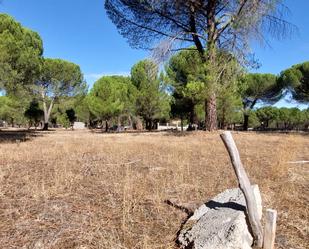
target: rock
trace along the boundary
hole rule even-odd
[[[246,208],[245,200],[243,194],[239,188],[234,189],[229,189],[218,195],[214,198],[197,209],[191,217],[184,224],[178,234],[177,242],[181,248],[186,249],[250,249],[253,242],[253,239],[248,229],[245,212]],[[257,204],[260,220],[262,216],[262,211],[261,196],[257,185],[252,185]]]

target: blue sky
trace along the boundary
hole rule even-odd
[[[44,57],[61,58],[71,61],[80,65],[82,70],[89,85],[92,85],[94,81],[103,75],[118,74],[129,74],[131,66],[138,61],[149,56],[149,52],[130,48],[124,39],[118,33],[115,27],[107,17],[104,8],[104,0],[0,0],[0,11],[10,15],[27,27],[38,32],[42,38],[44,43]],[[253,45],[254,52],[262,65],[258,72],[272,73],[277,74],[284,69],[289,67],[294,64],[309,60],[309,0],[286,0],[285,3],[289,8],[291,12],[287,19],[298,27],[299,32],[290,39],[286,39],[281,41],[271,40],[271,47],[261,47],[257,45]],[[281,101],[280,105],[287,105],[286,101]]]

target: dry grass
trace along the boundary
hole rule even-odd
[[[200,204],[227,188],[237,187],[235,177],[223,144],[218,135],[202,132],[181,136],[165,133],[137,134],[95,134],[88,132],[56,131],[19,143],[0,143],[0,248],[7,248],[126,248],[174,248],[174,237],[186,214],[164,203],[164,200],[175,200],[179,203],[191,203]],[[234,137],[241,153],[241,157],[253,183],[258,183],[263,194],[264,205],[278,210],[279,216],[277,248],[308,248],[308,187],[309,183],[308,164],[297,165],[286,163],[287,161],[309,159],[309,135],[302,135],[238,133]]]

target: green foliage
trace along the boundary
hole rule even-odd
[[[264,107],[250,113],[256,115],[259,120],[260,124],[263,128],[269,128],[286,129],[290,130],[295,129],[308,129],[309,121],[309,109],[305,110],[301,110],[297,108],[285,108],[287,107],[277,108],[269,106],[268,107]],[[252,127],[256,127],[259,125],[255,125]]]
[[[13,125],[17,124],[19,125],[26,124],[27,120],[24,115],[26,108],[28,105],[28,100],[26,99],[20,98],[16,96],[12,95],[8,95],[6,96],[0,96],[0,118],[13,126]]]
[[[69,121],[72,126],[75,121],[76,121],[76,117],[74,109],[70,108],[71,109],[66,110],[66,112],[65,112]]]
[[[233,119],[233,114],[237,115],[237,109],[239,109],[239,97],[236,88],[237,77],[242,73],[242,69],[234,58],[228,53],[221,51],[217,52],[217,64],[214,66],[207,63],[203,63],[197,51],[196,52],[193,47],[188,50],[182,51],[173,56],[170,60],[165,69],[167,74],[167,81],[172,83],[173,89],[173,96],[175,100],[175,104],[172,107],[172,112],[185,117],[190,117],[190,122],[192,123],[198,121],[205,120],[205,117],[201,117],[200,113],[192,112],[197,109],[194,107],[197,105],[206,107],[205,104],[211,93],[215,92],[217,96],[218,118],[221,125],[225,126],[226,122]]]
[[[105,76],[100,79],[96,81],[88,96],[86,100],[89,106],[90,112],[94,114],[99,120],[109,120],[110,118],[118,116],[125,113],[132,113],[134,108],[136,91],[135,87],[132,84],[129,77],[117,76]]]
[[[52,98],[57,98],[65,96],[74,96],[79,94],[85,90],[85,84],[83,80],[83,76],[79,66],[73,63],[64,60],[58,59],[52,59],[46,58],[44,61],[40,77],[40,79],[36,84],[40,93],[47,97]]]
[[[24,114],[26,118],[31,122],[29,123],[34,123],[35,127],[41,121],[44,115],[44,112],[42,110],[39,106],[39,104],[37,100],[32,100],[29,106],[26,110]]]
[[[302,111],[297,108],[280,108],[279,111],[278,123],[281,124],[282,127],[286,129],[292,129],[296,127],[302,126],[302,124],[305,124],[309,122],[308,110],[306,110]]]
[[[56,118],[57,123],[61,125],[65,128],[67,128],[71,126],[71,123],[66,113],[61,114],[57,115],[57,120]]]
[[[243,106],[244,120],[243,126],[244,130],[247,130],[250,122],[249,115],[250,111],[255,107],[256,103],[261,102],[271,104],[277,102],[283,95],[283,88],[281,84],[278,84],[277,77],[271,74],[262,74],[257,73],[253,74],[247,74],[241,77],[238,82],[238,91],[242,99]]]
[[[200,70],[200,68],[202,64],[202,62],[199,55],[197,51],[193,50],[195,48],[192,48],[192,50],[186,50],[182,51],[171,57],[168,63],[165,67],[165,70],[167,74],[169,82],[170,82],[177,92],[181,92],[183,88],[184,87],[185,87],[190,80],[190,77],[197,75]]]
[[[255,111],[251,110],[248,112],[249,118],[249,124],[248,122],[249,127],[255,128],[260,126],[261,125],[260,121],[257,116]],[[241,123],[244,121],[242,120],[243,121],[239,123]]]
[[[238,91],[238,81],[239,77],[243,74],[243,70],[235,59],[229,54],[223,52],[218,54],[218,59],[221,66],[221,72],[217,72],[216,74],[219,75],[216,92],[217,92],[217,109],[218,123],[220,128],[226,128],[228,124],[238,123],[241,119],[242,100],[240,95]]]
[[[0,119],[5,120],[5,121],[9,120],[12,115],[13,115],[14,111],[14,109],[12,105],[13,104],[11,99],[7,96],[0,96]]]
[[[53,111],[51,115],[51,120],[54,120],[53,124],[59,124],[66,128],[73,125],[76,120],[75,109],[74,111],[74,106],[76,99],[73,97],[66,97],[64,98],[63,98],[54,106]]]
[[[72,97],[83,95],[87,89],[79,66],[73,63],[64,60],[58,59],[44,59],[44,61],[41,73],[40,78],[36,83],[34,88],[34,92],[40,97],[43,104],[44,116],[44,130],[48,129],[48,124],[49,120],[53,107],[55,103],[59,103],[63,100],[72,100]]]
[[[196,104],[194,107],[194,112],[198,121],[201,123],[205,122],[205,108],[204,104],[200,103],[201,104]]]
[[[271,121],[273,121],[277,119],[279,115],[278,109],[274,107],[268,106],[267,107],[263,107],[259,109],[256,111],[256,115],[261,123],[263,127],[268,128]]]
[[[225,88],[221,88],[217,96],[217,111],[219,127],[223,129],[225,129],[226,128],[228,124],[236,123],[240,123],[241,117],[241,110],[242,104],[241,99],[237,92],[236,86],[231,84],[229,87]]]
[[[136,113],[142,117],[146,123],[146,129],[152,129],[154,120],[168,119],[170,111],[170,104],[171,98],[166,92],[166,87],[164,83],[160,79],[158,76],[158,68],[152,61],[148,60],[143,60],[134,65],[131,70],[131,78],[133,85],[137,88],[136,107]]]
[[[87,100],[87,96],[79,100],[76,104],[74,109],[76,113],[76,117],[78,121],[84,122],[88,124],[89,124],[91,115],[89,106]]]
[[[157,65],[153,62],[149,60],[142,60],[134,65],[131,69],[131,79],[134,86],[139,90],[146,88],[151,85],[155,83],[152,83],[158,81],[158,69]]]
[[[295,65],[288,69],[281,72],[279,79],[279,83],[284,87],[287,87],[292,93],[293,98],[298,101],[308,103],[309,101],[309,61],[308,61],[301,64],[299,64]]]
[[[282,96],[282,89],[281,85],[277,84],[277,77],[272,74],[263,74],[255,73],[253,74],[247,74],[240,78],[239,85],[239,91],[241,96],[243,100],[244,107],[248,109],[253,109],[256,103],[259,101],[270,104],[277,102]]]
[[[203,102],[204,96],[206,96],[202,93],[205,93],[205,84],[201,81],[196,80],[192,80],[188,82],[184,88],[182,93],[185,98],[189,98],[195,104]]]
[[[174,100],[171,107],[172,114],[174,117],[178,117],[182,119],[190,119],[190,123],[196,123],[196,116],[200,116],[200,118],[205,119],[194,110],[196,110],[195,106],[202,102],[201,97],[202,92],[198,92],[204,88],[204,84],[198,81],[191,81],[192,78],[196,78],[195,76],[199,73],[202,62],[200,57],[197,51],[193,50],[184,50],[171,57],[168,63],[165,67],[167,77],[166,77],[165,81],[171,84],[173,92],[173,98]]]
[[[7,91],[14,91],[17,84],[24,84],[24,85],[33,83],[39,74],[41,63],[41,57],[43,50],[42,40],[38,34],[24,27],[7,14],[0,14],[0,89],[3,88]]]

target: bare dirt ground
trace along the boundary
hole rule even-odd
[[[0,248],[84,248],[150,248],[175,248],[174,239],[182,221],[187,217],[185,213],[165,203],[166,200],[186,205],[200,204],[227,188],[237,187],[236,179],[226,151],[218,133],[199,132],[182,135],[171,133],[117,134],[101,134],[84,131],[53,131],[55,132],[31,134],[29,139],[15,140],[3,140],[0,145]],[[293,249],[308,248],[309,209],[308,205],[309,175],[308,164],[289,164],[288,161],[309,160],[309,135],[238,133],[233,134],[239,148],[242,160],[252,182],[260,185],[264,207],[278,209],[278,226],[276,248]]]

